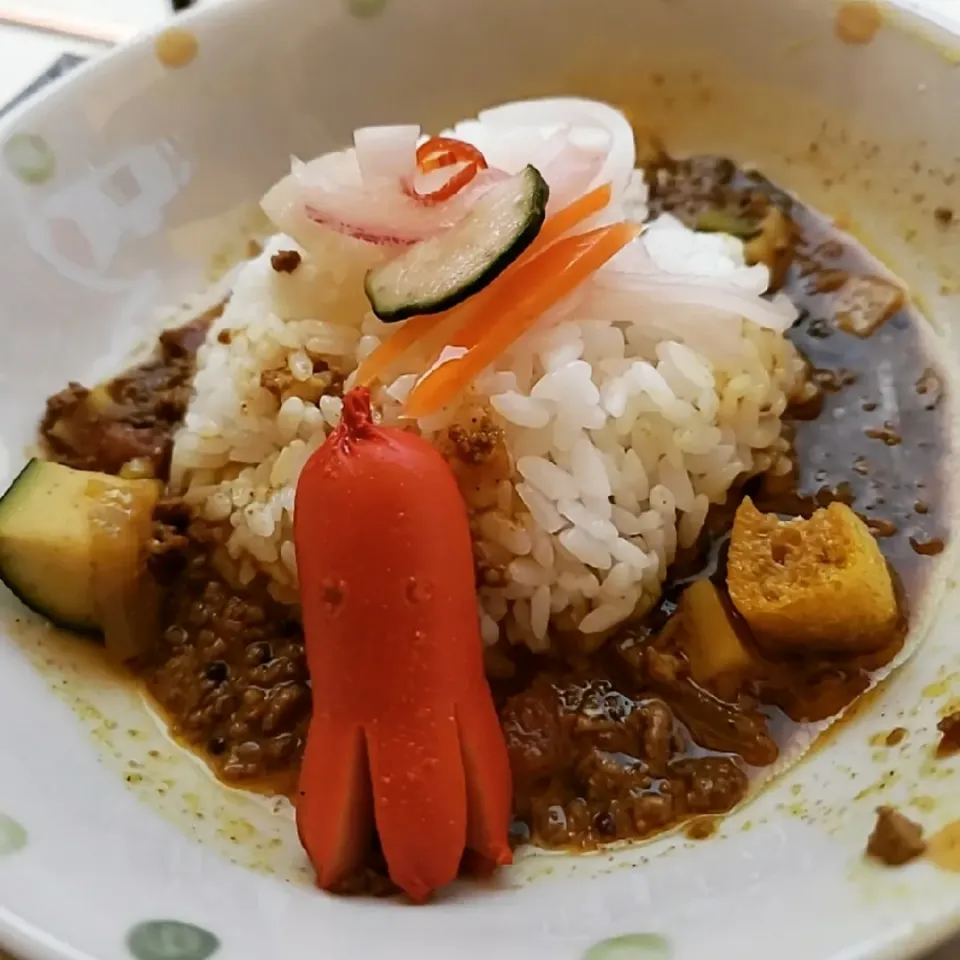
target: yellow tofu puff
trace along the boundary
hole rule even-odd
[[[789,654],[820,650],[831,653],[859,654],[873,652],[893,640],[899,628],[900,617],[892,575],[872,533],[848,506],[837,502],[815,512],[811,518],[786,520],[760,512],[748,497],[737,510],[729,551],[727,583],[731,599],[750,627],[757,642],[769,652]]]

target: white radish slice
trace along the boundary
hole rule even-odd
[[[417,173],[416,154],[417,144],[421,134],[420,125],[395,125],[360,128],[354,132],[354,141],[357,161],[364,184],[372,186],[385,182],[400,183],[413,177]]]

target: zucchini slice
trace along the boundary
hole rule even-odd
[[[439,313],[458,304],[490,283],[532,243],[542,227],[550,189],[534,166],[527,166],[523,171],[491,188],[460,222],[442,234],[416,244],[397,257],[369,271],[366,277],[365,288],[374,313],[384,322],[397,322],[416,315]]]
[[[0,500],[0,580],[27,606],[59,626],[84,633],[103,633],[115,617],[114,604],[104,604],[106,599],[121,591],[126,596],[127,584],[139,580],[153,509],[160,494],[160,483],[150,480],[131,480],[76,470],[57,463],[31,459]]]

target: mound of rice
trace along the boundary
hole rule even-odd
[[[575,296],[559,306],[479,379],[461,405],[419,422],[417,428],[455,460],[457,441],[495,437],[475,463],[468,454],[458,472],[471,512],[478,563],[480,615],[484,640],[491,645],[501,638],[543,652],[554,630],[579,631],[588,646],[612,628],[651,609],[678,548],[694,545],[711,504],[721,503],[735,481],[766,470],[789,471],[788,445],[781,437],[781,415],[805,386],[803,362],[783,335],[711,308],[650,303],[627,314],[596,296]],[[336,423],[352,371],[393,331],[370,313],[362,289],[363,274],[380,254],[365,245],[331,235],[326,249],[314,249],[291,274],[275,270],[270,261],[276,252],[299,249],[289,237],[272,237],[262,255],[240,269],[228,305],[199,353],[195,395],[174,447],[173,481],[206,520],[224,528],[217,564],[239,586],[264,573],[277,600],[297,603],[297,575],[292,535],[295,484],[301,467]],[[769,282],[765,266],[745,266],[742,242],[726,235],[693,233],[670,216],[662,216],[642,235],[649,254],[662,270],[725,279],[760,297]],[[410,357],[373,396],[383,422],[398,423],[401,404],[431,361],[427,354]],[[629,209],[637,220],[645,219],[645,188],[639,175],[630,188]]]

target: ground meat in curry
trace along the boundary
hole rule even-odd
[[[546,847],[589,846],[614,840],[647,836],[684,817],[701,813],[727,812],[742,798],[748,785],[744,772],[727,755],[689,757],[690,738],[667,703],[653,695],[635,700],[592,671],[552,676],[540,673],[526,690],[508,699],[501,710],[501,721],[508,745],[514,777],[515,806],[522,836]]]
[[[259,580],[240,590],[230,586],[217,570],[217,549],[222,532],[192,519],[179,501],[165,501],[158,506],[150,561],[160,582],[166,586],[163,614],[164,631],[156,648],[138,667],[152,694],[170,718],[173,730],[180,738],[209,757],[214,768],[226,781],[236,783],[276,779],[272,786],[286,792],[293,788],[293,772],[301,755],[311,703],[300,625],[292,608],[276,603]]]
[[[909,819],[891,807],[884,806],[877,809],[877,820],[874,830],[869,838],[866,851],[869,856],[889,866],[901,866],[921,856],[926,850],[922,827]]]
[[[941,737],[937,750],[938,756],[948,756],[960,752],[960,712],[952,712],[939,721],[937,727]]]
[[[222,312],[222,304],[184,326],[166,331],[160,336],[157,350],[151,359],[109,382],[92,390],[74,382],[48,400],[41,426],[41,435],[55,460],[75,468],[128,476],[165,478],[168,471],[173,435],[184,416],[191,393],[196,354],[211,324]]]

